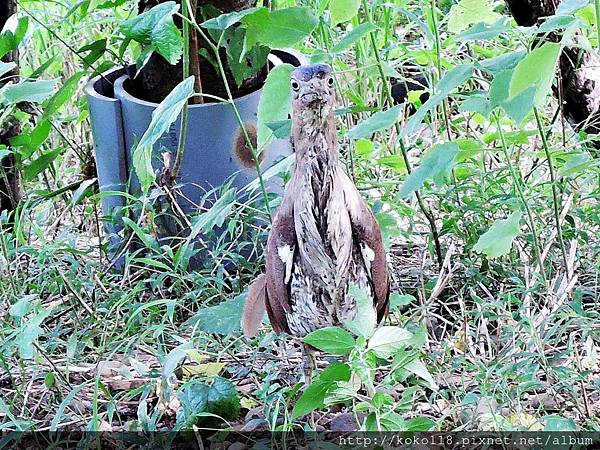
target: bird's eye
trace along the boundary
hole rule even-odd
[[[291,81],[291,86],[294,91],[295,91],[299,90],[300,86],[298,82],[294,80]]]
[[[330,77],[327,82],[328,82],[329,87],[330,86],[333,86],[334,85],[334,81],[333,77]]]

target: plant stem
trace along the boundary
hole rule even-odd
[[[595,18],[596,22],[597,38],[598,39],[597,46],[600,51],[600,0],[595,0]]]
[[[175,163],[172,169],[170,177],[172,181],[178,178],[185,148],[189,104],[186,100],[182,110],[178,146]],[[190,67],[190,36],[189,21],[183,20],[183,56],[182,60],[183,68],[183,79],[185,80],[189,77]],[[190,0],[182,0],[185,4],[182,8],[182,12],[185,19],[188,17],[189,12],[188,5]]]
[[[228,98],[228,102],[231,106],[239,126],[244,136],[246,143],[251,151],[261,190],[264,199],[267,212],[269,216],[269,219],[272,223],[272,212],[270,206],[265,184],[255,147],[248,134],[246,128],[235,103],[231,90],[228,83],[226,74],[219,50],[224,33],[222,33],[216,46],[197,23],[195,17],[183,17],[184,21],[192,24],[198,33],[208,44],[215,55],[220,75],[224,84]]]
[[[198,40],[196,30],[192,28],[189,31],[189,58],[190,72],[194,75],[195,79],[194,92],[201,95],[203,91],[202,85],[199,54],[198,51]],[[194,16],[197,9],[197,0],[186,0],[188,8],[188,17]],[[204,103],[204,97],[200,95],[198,96],[194,96],[192,101],[196,104],[200,104]]]
[[[532,213],[526,200],[521,184],[521,178],[517,176],[509,154],[504,134],[500,122],[499,114],[496,114],[495,117],[498,131],[500,136],[502,147],[513,181],[515,188],[524,207],[528,218],[528,224],[533,236],[535,257],[537,261],[542,278],[546,284],[545,271],[544,273],[541,257],[541,250]]]
[[[418,189],[415,193],[419,206],[426,218],[429,224],[433,239],[437,260],[440,267],[443,265],[443,258],[439,236],[434,216],[430,209],[426,206]],[[375,56],[377,66],[383,87],[383,90],[389,104],[393,106],[393,98],[383,70],[383,66],[378,51],[374,34],[371,30],[369,34],[372,49]],[[399,123],[396,121],[394,125],[398,138],[399,144],[408,175],[412,172],[406,148],[404,144]],[[368,23],[372,21],[370,12],[367,1],[363,0],[363,6]]]
[[[544,150],[547,160],[550,174],[553,199],[553,206],[555,223],[559,240],[559,244],[561,251],[566,271],[568,266],[568,261],[563,238],[562,228],[560,220],[560,212],[558,190],[556,184],[556,177],[551,155],[548,144],[539,113],[536,107],[533,107],[539,133],[541,137]]]

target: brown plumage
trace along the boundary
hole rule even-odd
[[[287,333],[300,338],[319,328],[338,325],[347,320],[353,319],[356,313],[356,302],[348,293],[349,284],[354,283],[372,297],[378,320],[382,320],[388,312],[389,276],[381,232],[372,212],[347,175],[338,159],[337,136],[334,118],[335,95],[330,67],[322,64],[298,67],[293,73],[291,82],[293,95],[292,122],[292,136],[296,153],[296,164],[293,177],[288,185],[282,202],[274,218],[267,243],[266,274],[260,277],[250,289],[243,322],[244,334],[250,338],[256,333],[260,324],[259,305],[264,304],[274,330]]]

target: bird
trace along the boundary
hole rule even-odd
[[[266,311],[275,332],[288,334],[299,339],[318,329],[339,325],[356,318],[357,302],[349,292],[349,286],[352,282],[371,299],[379,323],[388,315],[389,305],[390,277],[380,228],[373,213],[345,171],[338,154],[337,133],[334,116],[336,100],[335,85],[332,68],[327,63],[298,66],[292,73],[290,84],[292,100],[292,140],[296,155],[294,170],[272,222],[266,245],[266,271],[255,279],[249,288],[242,318],[242,328],[246,337],[250,338],[256,335]],[[310,383],[316,363],[313,347],[303,343],[305,382]]]

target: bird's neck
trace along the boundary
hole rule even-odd
[[[292,113],[292,134],[296,156],[296,172],[303,176],[323,178],[329,176],[331,172],[335,170],[338,164],[337,135],[332,105],[326,104],[319,108],[294,109]]]

